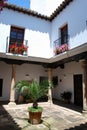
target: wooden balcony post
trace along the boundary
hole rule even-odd
[[[86,113],[87,115],[87,61],[85,59],[83,62],[82,60],[83,73],[83,113],[85,114]]]
[[[15,91],[14,87],[15,83],[15,67],[16,67],[13,63],[12,68],[12,73],[11,82],[10,95],[10,100],[9,105],[16,105],[15,100]]]

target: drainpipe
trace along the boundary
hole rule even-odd
[[[11,106],[16,105],[15,100],[15,91],[14,87],[15,83],[15,69],[16,65],[14,64],[12,64],[12,73],[11,82],[10,95],[10,100],[9,105],[13,105]]]

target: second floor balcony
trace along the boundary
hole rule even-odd
[[[28,53],[28,41],[27,40],[23,40],[22,43],[19,39],[19,41],[15,41],[11,42],[13,41],[10,42],[10,37],[7,37],[6,44],[6,53],[16,54],[19,55],[19,54],[22,55],[26,55],[27,57]]]
[[[58,39],[54,41],[54,54],[56,55],[64,52],[69,50],[69,35],[65,35],[63,36]]]

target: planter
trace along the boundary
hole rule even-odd
[[[28,108],[33,110],[29,110],[29,120],[31,124],[39,124],[41,121],[42,112],[42,108],[41,107],[35,108],[32,107]]]
[[[18,99],[18,103],[23,103],[24,101],[24,97],[21,95],[19,95]]]
[[[29,112],[29,117],[31,125],[32,124],[39,124],[41,121],[42,112]]]

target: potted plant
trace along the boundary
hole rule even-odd
[[[41,118],[43,109],[41,106],[38,106],[38,100],[39,98],[44,96],[47,95],[47,91],[49,86],[49,83],[45,82],[41,82],[40,84],[36,83],[38,82],[34,80],[33,81],[30,85],[30,98],[32,99],[33,103],[33,105],[32,106],[28,108],[29,113],[30,123],[35,124],[39,124],[41,122]]]
[[[61,93],[61,97],[66,103],[70,103],[72,95],[73,94],[69,91],[63,91],[65,92]]]
[[[4,6],[5,6],[6,3],[4,3],[8,0],[0,0],[0,13],[2,11]]]
[[[25,80],[23,80],[16,82],[16,83],[14,87],[18,92],[19,93],[18,102],[19,103],[23,103],[25,99],[26,101],[26,98],[29,98],[29,90],[30,86],[29,82]]]
[[[44,81],[39,84],[36,80],[33,80],[32,83],[27,83],[29,82],[22,80],[24,81],[19,81],[15,84],[15,88],[19,90],[21,96],[22,94],[23,97],[27,97],[32,100],[33,103],[31,107],[28,107],[29,117],[30,123],[35,124],[39,124],[41,121],[41,117],[43,109],[41,106],[38,106],[38,99],[46,95],[47,95],[49,84],[49,82],[48,81]]]

